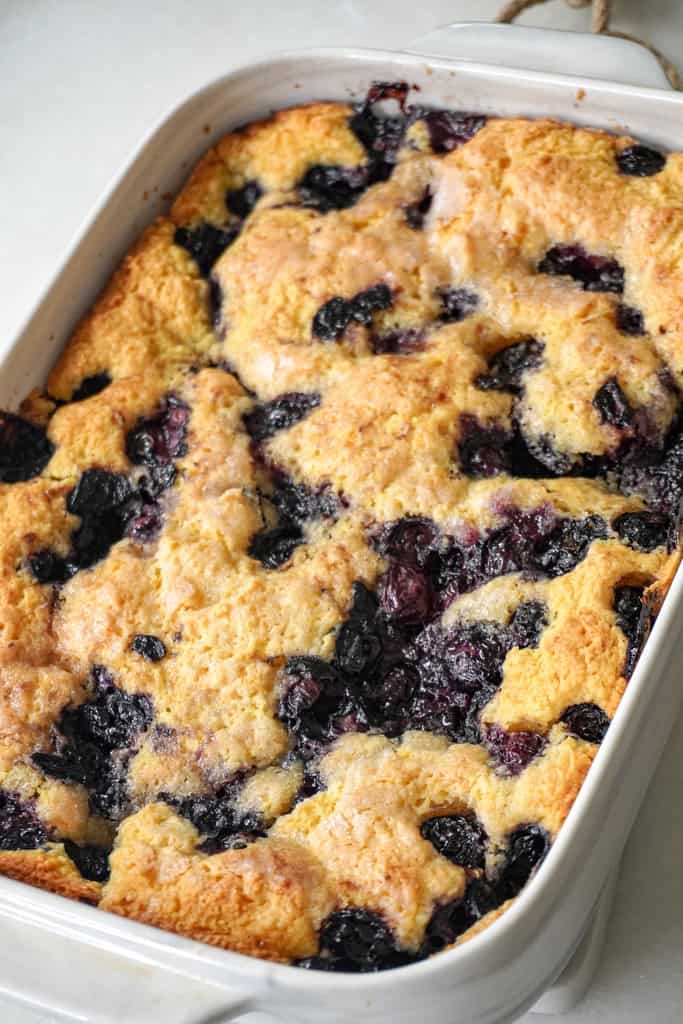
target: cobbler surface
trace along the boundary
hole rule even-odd
[[[225,137],[200,161],[169,212],[146,231],[74,333],[42,392],[31,393],[17,414],[0,413],[0,589],[0,872],[218,946],[311,969],[367,972],[408,964],[470,938],[504,913],[547,855],[610,725],[677,564],[683,475],[683,159],[621,138],[550,121],[508,120],[411,105],[403,83],[377,83],[359,107],[325,102],[288,110]]]

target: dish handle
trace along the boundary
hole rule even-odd
[[[411,53],[434,57],[445,57],[524,70],[568,74],[576,77],[598,79],[645,88],[672,89],[655,56],[639,44],[628,40],[602,35],[504,24],[456,22],[440,27],[412,42],[406,50]]]

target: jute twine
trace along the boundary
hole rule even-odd
[[[591,30],[595,33],[621,38],[637,43],[647,48],[657,59],[673,88],[679,90],[683,89],[683,81],[677,70],[665,55],[648,42],[634,35],[614,30],[609,28],[613,5],[613,0],[564,0],[568,5],[575,9],[591,7]],[[526,10],[534,6],[548,2],[548,0],[510,0],[503,7],[497,16],[496,21],[503,23],[510,23]]]

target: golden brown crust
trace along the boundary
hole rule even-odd
[[[116,848],[111,857],[112,875],[104,889],[100,907],[187,935],[217,946],[273,960],[285,961],[310,955],[317,948],[317,929],[334,902],[316,860],[295,844],[274,840],[255,843],[243,850],[234,850],[208,857],[196,851],[198,832],[165,805],[151,804],[125,821],[120,828]]]

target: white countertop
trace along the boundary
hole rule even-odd
[[[490,19],[501,4],[493,0],[275,0],[0,0],[0,125],[3,145],[0,161],[0,264],[2,268],[1,336],[12,336],[34,304],[60,255],[90,209],[143,134],[166,111],[204,82],[249,59],[280,49],[327,44],[397,47],[449,21]],[[625,853],[603,960],[592,987],[581,1005],[560,1020],[569,1024],[681,1024],[683,1012],[683,721],[678,721]],[[645,35],[683,67],[683,3],[671,0],[645,5],[636,0],[619,0],[616,28]],[[521,23],[585,29],[590,15],[556,2],[525,14]],[[51,1024],[56,1018],[9,1004],[0,995],[0,1020],[5,1024]],[[559,1018],[532,1016],[526,1024],[546,1024]]]

